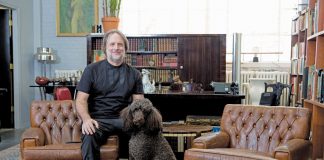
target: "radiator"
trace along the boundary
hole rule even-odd
[[[277,81],[275,82],[280,82],[284,84],[290,84],[290,74],[287,72],[272,72],[248,71],[243,71],[245,72],[241,72],[241,76],[240,77],[241,81],[240,86],[240,93],[245,95],[249,95],[247,93],[247,88],[243,87],[242,83],[249,83],[249,79],[252,78],[269,78],[274,79]],[[286,105],[288,102],[289,94],[289,90],[285,89],[284,89],[282,94],[281,97],[280,105]],[[227,71],[226,74],[226,81],[227,83],[231,83],[232,81],[232,73],[231,71]],[[245,99],[244,101],[243,99],[243,104],[248,104],[248,103],[247,99],[250,98],[246,96]],[[291,105],[294,106],[294,104],[292,104],[293,100],[291,100]]]

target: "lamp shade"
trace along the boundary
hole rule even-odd
[[[39,61],[56,61],[56,57],[57,59],[55,52],[54,54],[54,50],[52,48],[42,47],[38,47],[37,49],[37,53],[35,55],[35,59],[37,59]]]

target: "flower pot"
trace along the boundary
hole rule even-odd
[[[104,17],[103,16],[102,21],[104,32],[106,32],[113,29],[118,29],[119,19],[120,18],[114,17]]]

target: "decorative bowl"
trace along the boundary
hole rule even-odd
[[[50,82],[48,78],[39,76],[37,76],[35,80],[35,83],[39,85],[46,85]]]

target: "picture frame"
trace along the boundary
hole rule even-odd
[[[57,36],[84,36],[92,32],[92,28],[93,26],[98,24],[98,0],[56,0],[56,32]]]

